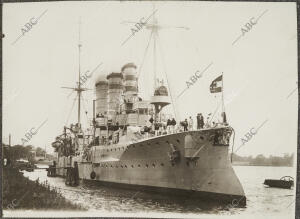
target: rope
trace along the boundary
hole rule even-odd
[[[165,62],[164,58],[164,54],[161,46],[159,39],[160,40],[158,33],[157,36],[157,37],[159,40],[157,40],[158,44],[162,59],[162,63],[164,68],[164,73],[166,77],[167,83],[168,88],[170,92],[171,102],[172,102],[172,106],[176,120],[178,119],[177,116],[175,109],[175,104],[172,93],[170,87],[170,85],[168,79]]]
[[[69,121],[70,116],[73,110],[74,105],[76,101],[77,97],[74,98],[76,99],[74,99],[72,107],[67,118],[67,120],[65,124],[66,126]]]
[[[88,112],[86,109],[84,101],[82,101],[85,112]],[[87,121],[88,124],[89,120],[87,114],[85,113]],[[83,93],[82,95],[81,93],[82,99],[88,101],[83,97]]]
[[[74,90],[72,90],[70,94],[69,92],[69,96],[68,94],[67,99],[73,94]]]
[[[222,102],[220,102],[217,107],[215,111],[214,112],[214,113],[211,118],[209,122],[207,123],[210,123],[214,117]]]
[[[232,159],[234,146],[235,135],[235,131],[231,126],[231,128],[233,132],[233,140],[232,149],[231,158],[231,162],[232,164]]]
[[[147,46],[145,51],[144,54],[141,66],[140,67],[139,73],[138,74],[138,78],[139,78],[141,71],[143,65],[145,60],[146,54],[148,50],[150,43],[153,33],[153,31],[151,31],[151,32]]]

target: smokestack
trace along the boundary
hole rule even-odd
[[[127,106],[126,105],[127,109],[125,110],[131,110],[130,107],[132,107],[132,103],[136,102],[138,97],[137,96],[138,89],[137,76],[136,65],[133,63],[128,63],[122,67],[122,71],[124,78],[125,95],[124,99],[126,100]]]
[[[108,82],[108,109],[107,114],[109,121],[110,119],[114,120],[116,115],[116,112],[119,111],[121,99],[121,95],[123,91],[123,84],[122,79],[123,81],[123,77],[122,73],[117,73],[113,72],[107,76]]]
[[[96,115],[101,114],[104,116],[107,112],[107,99],[108,83],[104,75],[103,77],[99,78],[96,83],[95,85],[96,87]]]

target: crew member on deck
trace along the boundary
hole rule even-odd
[[[189,118],[188,125],[188,129],[189,131],[193,130],[193,120],[191,116]]]
[[[171,120],[172,132],[173,134],[175,131],[176,122],[174,118]]]
[[[187,126],[188,128],[188,122],[186,118],[185,121],[183,123],[184,131],[188,131]]]
[[[222,112],[221,115],[223,119],[223,124],[227,125],[228,123],[227,122],[226,113],[224,112]]]
[[[167,121],[167,132],[169,133],[170,132],[171,124],[171,120],[169,118]]]
[[[197,129],[202,129],[204,125],[204,119],[201,113],[198,113],[197,116]]]

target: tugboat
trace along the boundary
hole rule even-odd
[[[287,189],[291,189],[292,186],[294,186],[294,181],[293,177],[289,176],[285,176],[281,177],[279,180],[273,179],[265,179],[264,184],[264,185],[268,185],[270,187],[274,187]]]
[[[246,198],[242,186],[233,169],[229,157],[229,149],[233,128],[227,123],[225,113],[222,122],[196,130],[183,131],[178,124],[167,128],[166,123],[167,119],[175,118],[180,125],[175,109],[171,118],[163,111],[166,105],[174,106],[172,95],[168,84],[164,85],[163,80],[158,81],[156,75],[156,45],[159,38],[158,30],[164,27],[159,26],[154,14],[152,24],[145,24],[147,29],[151,30],[150,40],[153,39],[154,75],[154,85],[153,96],[144,100],[139,96],[139,90],[138,81],[137,66],[133,63],[126,64],[117,72],[108,72],[107,77],[103,76],[95,82],[96,98],[93,103],[93,115],[92,128],[84,131],[80,121],[80,101],[81,93],[87,89],[82,88],[80,82],[80,62],[79,66],[79,78],[78,87],[70,89],[76,90],[78,97],[78,122],[69,128],[65,127],[62,135],[58,136],[52,145],[58,153],[57,169],[56,174],[67,178],[66,184],[74,185],[78,184],[78,179],[97,182],[101,184],[161,193],[198,199],[211,200],[228,203],[238,199],[240,206],[246,206]],[[81,45],[79,41],[79,58]]]

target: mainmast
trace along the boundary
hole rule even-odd
[[[157,87],[156,80],[157,82],[156,69],[157,64],[156,61],[156,38],[158,33],[157,28],[157,21],[155,17],[155,13],[154,12],[153,19],[152,31],[153,41],[153,68],[154,80],[153,84],[154,82],[154,88],[153,93]],[[154,10],[155,12],[154,8],[155,9],[153,4],[153,12]]]
[[[86,88],[82,88],[81,85],[81,46],[82,48],[81,39],[81,31],[80,33],[81,27],[81,22],[79,18],[79,24],[78,41],[78,75],[78,79],[77,86],[75,87],[63,87],[61,88],[71,89],[77,92],[78,102],[78,124],[80,128],[81,126],[81,117],[80,119],[81,113],[81,94],[82,92],[87,90]]]
[[[155,6],[153,4],[153,15],[152,24],[146,24],[146,28],[151,30],[150,41],[151,39],[151,35],[153,38],[153,64],[154,84],[154,93],[158,86],[157,81],[157,59],[156,61],[157,55],[157,45],[158,45],[160,50],[161,56],[163,60],[162,60],[164,64],[164,59],[162,52],[161,44],[157,41],[160,39],[159,36],[158,31],[159,29],[172,28],[182,28],[188,30],[188,28],[187,27],[183,27],[167,26],[159,25],[157,19],[155,15],[155,12],[158,10],[155,10]],[[167,85],[171,99],[172,104],[175,118],[178,119],[178,116],[175,107],[175,102],[173,101],[172,90],[171,92],[171,87],[168,81],[167,70],[165,69],[164,70],[164,73],[167,80]],[[165,68],[165,64],[163,67]]]
[[[80,61],[81,55],[81,48],[82,44],[81,46],[80,36],[81,20],[79,20],[79,32],[78,49],[79,54],[78,60],[79,58],[78,65],[78,88],[77,92],[78,98],[78,123],[80,126],[80,114],[81,106],[80,108],[81,98],[81,91],[82,93],[80,80],[81,76],[81,65],[80,67],[81,59]]]
[[[153,85],[154,89],[153,94],[157,88],[158,84],[157,83],[157,59],[156,61],[157,55],[157,46],[159,49],[163,60],[162,48],[161,47],[160,40],[158,32],[160,29],[171,28],[178,28],[182,29],[189,30],[189,28],[180,26],[173,26],[159,25],[157,19],[155,15],[157,8],[155,11],[155,5],[153,5],[153,10],[152,14],[148,17],[147,22],[152,16],[152,23],[148,22],[144,24],[146,29],[150,30],[150,38],[147,47],[146,47],[144,56],[145,58],[148,51],[148,48],[151,41],[153,38],[153,70],[154,80]],[[170,85],[168,81],[167,73],[166,69],[164,69],[164,71],[167,81],[167,85],[170,95],[174,113],[176,119],[178,118],[177,113],[175,107],[175,101],[174,103]],[[134,23],[136,24],[138,22],[129,21],[125,21],[122,23]],[[144,58],[143,60],[140,69],[142,68],[144,62]],[[163,67],[166,68],[165,66]]]

